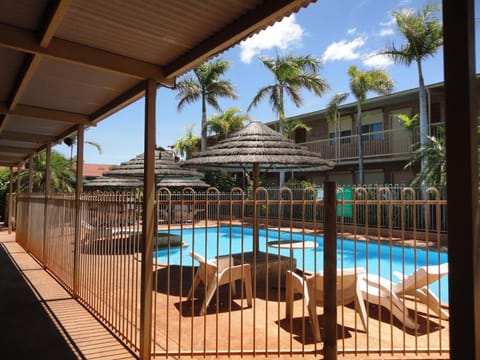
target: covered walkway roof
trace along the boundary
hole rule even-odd
[[[102,0],[2,0],[0,7],[0,166],[17,166],[50,144],[58,142],[76,130],[78,125],[90,126],[144,96],[145,80],[155,80],[159,86],[175,87],[175,78],[242,40],[306,6],[315,0],[282,0],[208,1],[186,0],[138,1]]]

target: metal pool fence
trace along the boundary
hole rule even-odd
[[[70,194],[19,194],[17,204],[17,240],[64,284],[66,288],[134,351],[139,353],[142,324],[151,324],[151,352],[153,357],[177,356],[268,355],[324,355],[324,329],[329,327],[323,305],[315,306],[313,300],[333,298],[332,293],[321,294],[323,264],[325,217],[324,200],[320,189],[289,190],[258,189],[255,193],[234,189],[226,194],[214,189],[199,193],[189,188],[177,193],[161,187],[157,192],[155,215],[158,226],[153,253],[152,294],[142,294],[142,196],[140,192],[84,193],[77,197]],[[357,294],[365,307],[364,315],[358,302],[338,307],[336,323],[337,350],[339,354],[358,355],[406,354],[449,358],[449,322],[444,283],[447,276],[441,266],[432,266],[448,261],[445,224],[446,202],[436,189],[427,189],[419,195],[411,188],[403,188],[397,192],[386,186],[373,189],[359,188],[337,190],[336,229],[337,262],[338,274],[336,301],[340,304],[350,296],[344,282],[348,271],[344,261],[351,260]],[[151,296],[152,308],[142,320],[141,296]],[[319,322],[320,339],[315,337],[311,324]],[[427,288],[423,285],[443,276],[442,282],[435,282]],[[394,258],[401,261],[399,267],[392,266]],[[401,278],[412,273],[412,277],[402,283]],[[431,294],[441,298],[439,305]],[[317,281],[306,280],[315,275]]]

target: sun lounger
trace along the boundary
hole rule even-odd
[[[392,315],[405,324],[406,327],[413,329],[418,327],[414,320],[408,315],[408,311],[403,300],[407,297],[413,297],[414,300],[426,305],[428,309],[434,312],[442,319],[449,319],[448,313],[442,308],[439,300],[428,287],[428,286],[437,281],[444,276],[448,274],[448,263],[438,265],[421,267],[411,274],[406,276],[397,272],[393,273],[402,280],[398,282],[393,282],[380,276],[369,274],[364,274],[361,278],[361,286],[364,298],[367,302],[379,305],[384,307],[391,311]]]
[[[394,275],[398,277],[401,281],[393,284],[393,291],[399,296],[403,297],[408,296],[412,296],[418,301],[424,304],[442,319],[449,319],[449,313],[443,309],[439,300],[435,294],[428,288],[432,284],[448,274],[448,263],[442,263],[444,264],[426,266],[418,268],[414,273],[406,276],[398,272],[394,272]]]

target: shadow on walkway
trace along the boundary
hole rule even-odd
[[[8,234],[0,224],[0,360],[34,359],[62,360],[77,359],[102,359],[129,360],[137,358],[104,324],[100,322],[64,288],[29,254],[15,241],[15,233]]]
[[[7,253],[4,244],[0,244],[0,317],[1,321],[0,352],[0,359],[25,359],[29,358],[42,359],[75,359],[82,358],[72,347],[72,345],[57,327],[37,296]]]

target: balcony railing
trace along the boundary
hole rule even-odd
[[[405,131],[405,129],[394,129],[362,134],[364,159],[388,159],[393,160],[408,159],[419,144],[420,139],[418,130],[414,131]],[[341,163],[358,162],[358,135],[346,136],[335,139],[325,139],[305,142],[301,144],[306,146],[308,150],[319,153],[326,159]],[[438,131],[439,124],[431,124],[429,132],[431,135],[440,136],[441,132]]]

